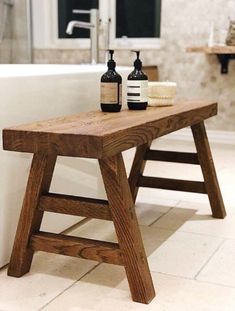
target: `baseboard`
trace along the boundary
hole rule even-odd
[[[211,143],[217,143],[222,144],[235,145],[235,131],[225,131],[211,130],[207,130],[207,132],[208,138]],[[168,139],[184,141],[191,141],[192,139],[192,134],[190,129],[189,128],[185,128],[178,131],[172,133],[161,138],[164,139]]]

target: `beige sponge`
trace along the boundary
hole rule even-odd
[[[148,87],[148,105],[151,106],[161,106],[172,105],[174,104],[174,100],[176,93],[176,86],[177,86],[175,82],[170,82],[166,81],[168,82],[149,82]]]

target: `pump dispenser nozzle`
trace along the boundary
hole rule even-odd
[[[114,50],[109,50],[110,58],[110,60],[114,60],[113,59]]]
[[[139,57],[140,57],[140,51],[132,51],[136,53],[137,57],[137,58],[134,63],[134,65],[135,69],[140,70],[142,69],[142,63]]]
[[[108,68],[109,69],[114,70],[116,66],[116,63],[113,59],[114,50],[109,50],[109,60],[107,64]]]

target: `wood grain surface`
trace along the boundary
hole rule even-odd
[[[31,235],[39,231],[43,215],[43,212],[37,208],[41,194],[44,194],[48,192],[50,186],[55,164],[56,160],[56,156],[48,156],[41,154],[36,154],[33,158],[28,181],[24,199],[16,234],[14,244],[8,269],[8,275],[10,276],[19,277],[28,272],[30,268],[33,256],[33,252],[31,248],[28,247],[29,240]]]
[[[143,174],[146,164],[146,160],[144,159],[147,152],[148,152],[151,145],[151,143],[147,143],[149,144],[144,144],[136,148],[135,156],[133,161],[129,177],[128,182],[129,180],[130,191],[131,191],[134,202],[136,202],[136,200],[139,188],[138,183],[140,178]]]
[[[75,196],[60,194],[50,193],[46,195],[42,195],[40,199],[38,208],[43,211],[72,215],[98,219],[108,220],[112,219],[108,203],[106,200],[95,199]]]
[[[196,147],[200,164],[204,178],[206,191],[208,195],[212,211],[213,217],[218,218],[225,218],[226,212],[218,181],[213,160],[208,140],[205,127],[203,122],[195,125],[191,127]]]
[[[32,235],[30,242],[30,247],[35,251],[37,250],[47,252],[63,255],[98,261],[98,262],[102,262],[119,265],[123,265],[123,257],[121,252],[117,243],[113,243],[83,238],[45,232],[38,232],[40,233]]]
[[[127,178],[123,159],[121,154],[116,155],[116,156],[100,160],[99,161],[102,174],[107,195],[112,216],[120,248],[122,253],[127,276],[133,300],[138,302],[149,303],[154,298],[155,293],[143,244],[132,197]]]
[[[134,111],[124,110],[119,113],[104,113],[100,111],[87,112],[72,116],[58,118],[14,127],[3,130],[3,146],[5,150],[35,153],[42,153],[55,154],[65,156],[75,156],[94,158],[103,158],[114,155],[127,149],[147,143],[156,138],[177,130],[200,122],[212,116],[217,114],[217,104],[212,102],[196,101],[179,101],[174,106],[162,107],[150,107],[145,111]]]

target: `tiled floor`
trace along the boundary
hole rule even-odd
[[[136,208],[152,275],[157,294],[156,298],[148,305],[144,305],[132,302],[124,271],[122,267],[62,256],[42,253],[36,253],[30,273],[19,279],[7,277],[5,268],[0,273],[0,311],[34,311],[38,310],[51,311],[73,311],[77,310],[120,311],[130,310],[173,311],[235,311],[235,190],[234,186],[235,166],[235,145],[222,145],[211,144],[212,149],[219,179],[228,215],[225,220],[212,219],[207,196],[180,192],[171,192],[149,189],[141,189],[139,194]],[[145,170],[146,175],[170,176],[176,178],[201,179],[202,175],[198,167],[149,162]],[[95,220],[91,220],[73,230],[71,234],[77,236],[100,239],[110,241],[116,241],[113,225],[109,222]],[[154,145],[162,149],[193,151],[193,144],[188,142],[161,139]],[[131,153],[126,154],[127,171],[129,170]]]

